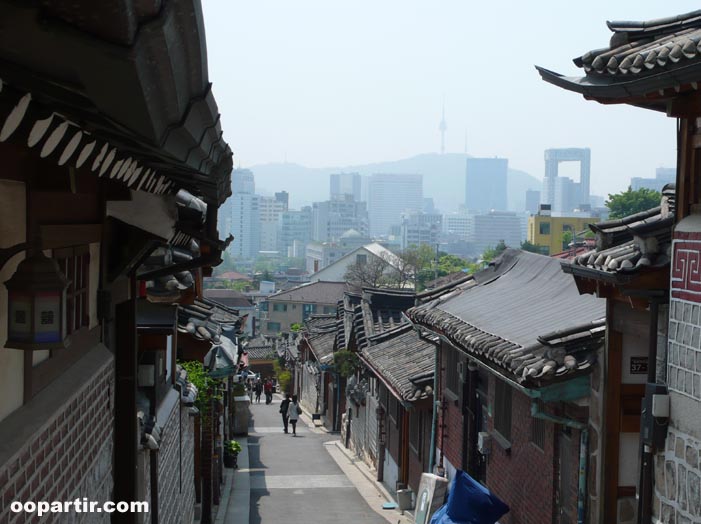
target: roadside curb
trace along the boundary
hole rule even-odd
[[[222,493],[221,502],[216,513],[215,524],[249,524],[250,512],[250,493],[251,487],[249,454],[247,437],[237,437],[237,441],[241,444],[242,450],[238,456],[238,469],[233,469],[225,468],[224,473],[224,484],[225,488]]]
[[[369,487],[374,488],[378,499],[384,499],[385,502],[396,502],[389,492],[381,482],[377,481],[369,467],[353,453],[345,448],[340,440],[327,441],[323,444],[344,472],[349,473],[346,469],[350,466],[362,475],[363,479],[358,480]],[[403,512],[399,510],[384,510],[374,505],[378,502],[373,500],[368,500],[368,492],[356,484],[356,487],[363,496],[374,511],[385,518],[389,523],[406,524],[413,524],[414,520],[408,512]],[[336,454],[342,454],[345,464],[340,462]],[[352,482],[356,483],[355,479],[351,478]]]

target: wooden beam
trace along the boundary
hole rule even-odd
[[[52,249],[96,243],[101,241],[102,229],[102,224],[78,224],[76,225],[40,225],[40,232],[42,249]]]
[[[691,119],[701,116],[701,93],[697,91],[682,95],[677,96],[667,101],[667,116],[677,118]]]
[[[617,522],[618,481],[620,424],[621,424],[620,411],[622,333],[609,329],[607,349],[607,381],[605,395],[605,409],[604,432],[605,436],[604,459],[601,465],[601,473],[604,480],[604,522]],[[613,303],[608,300],[607,326],[613,325],[612,319],[613,315]]]
[[[115,455],[114,464],[114,500],[130,502],[138,500],[137,485],[137,441],[139,432],[138,421],[136,416],[137,388],[137,344],[136,321],[136,302],[134,298],[116,305],[116,312],[115,389],[114,444]],[[116,524],[136,524],[137,513],[114,513],[112,522]]]

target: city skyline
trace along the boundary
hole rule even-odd
[[[647,20],[669,15],[665,6],[624,1],[611,4],[598,0],[578,16],[576,27],[569,6],[551,0],[534,6],[509,2],[509,17],[500,16],[504,6],[495,4],[476,5],[447,0],[439,9],[416,2],[384,2],[380,5],[331,6],[308,0],[290,5],[280,1],[262,4],[213,2],[203,6],[210,47],[211,73],[228,139],[234,143],[235,165],[247,166],[286,161],[312,167],[353,165],[404,158],[417,154],[440,151],[442,103],[445,99],[446,153],[464,152],[467,134],[467,152],[475,157],[509,157],[510,165],[542,180],[544,172],[542,153],[549,148],[588,147],[592,149],[592,193],[604,195],[624,190],[633,176],[649,176],[658,167],[675,165],[674,120],[660,113],[637,111],[633,108],[588,103],[579,96],[543,83],[533,66],[538,65],[570,75],[582,73],[570,60],[607,43],[610,37],[605,20]],[[499,19],[506,38],[494,38],[488,19]],[[681,1],[675,11],[692,11],[697,5]],[[637,150],[635,155],[620,155],[621,147]],[[237,31],[231,31],[228,20],[237,20]],[[356,28],[363,28],[363,39],[355,38]],[[532,34],[548,34],[549,38],[532,38]],[[229,64],[238,64],[234,75]]]

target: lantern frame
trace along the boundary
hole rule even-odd
[[[70,282],[61,271],[56,260],[45,256],[40,250],[20,262],[13,276],[4,283],[8,291],[7,314],[7,339],[4,347],[23,350],[64,349],[70,345],[70,338],[67,332],[67,292]],[[28,328],[22,333],[17,326],[21,317],[21,324],[28,324]],[[47,328],[41,329],[42,324]]]

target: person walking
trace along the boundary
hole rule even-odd
[[[302,412],[302,410],[298,403],[298,399],[297,395],[294,395],[288,407],[287,413],[289,421],[292,427],[293,436],[296,436],[296,426],[299,416]]]
[[[264,389],[266,400],[266,404],[270,404],[272,402],[273,394],[273,389],[272,382],[269,377],[264,384]]]
[[[286,435],[288,432],[288,424],[289,418],[287,413],[289,405],[291,401],[289,393],[286,393],[284,398],[281,403],[279,412],[281,413],[283,422],[284,432]]]
[[[256,403],[260,403],[261,396],[263,388],[262,384],[260,380],[257,380],[254,387],[255,397],[255,401]]]

